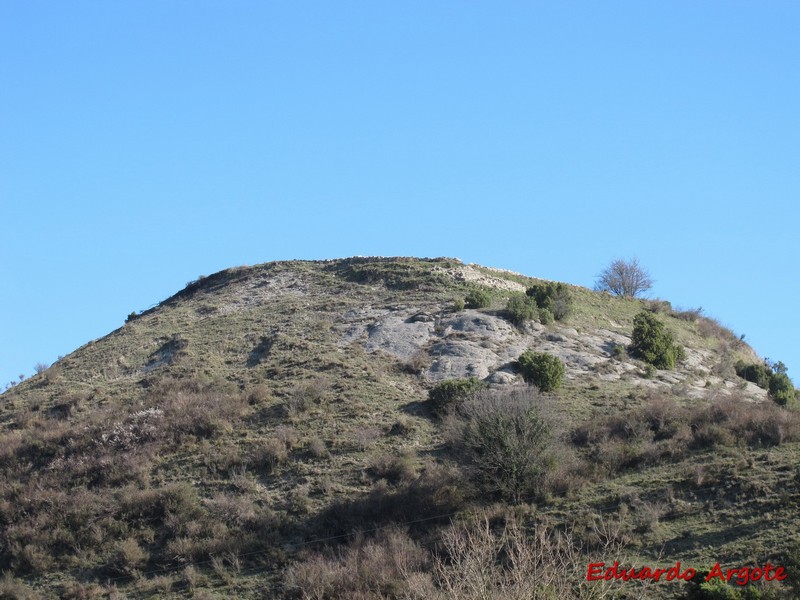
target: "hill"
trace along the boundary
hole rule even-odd
[[[4,597],[146,597],[471,598],[482,584],[488,597],[687,597],[700,582],[587,582],[587,565],[600,562],[670,567],[678,561],[699,571],[719,564],[729,567],[784,565],[791,579],[748,588],[765,597],[792,597],[796,583],[800,433],[798,413],[775,402],[767,389],[774,374],[742,340],[697,310],[676,310],[665,301],[623,298],[449,259],[355,258],[325,261],[292,261],[229,269],[195,281],[151,310],[132,314],[121,328],[84,346],[0,397],[0,567]],[[631,339],[638,314],[652,315],[683,350],[674,369],[658,369],[638,358]],[[517,359],[528,350],[559,358],[564,383],[545,393],[526,382]],[[525,292],[535,286],[560,294],[569,307],[559,319]],[[509,317],[509,300],[531,311],[527,319]],[[438,390],[447,408],[428,400],[431,390]]]

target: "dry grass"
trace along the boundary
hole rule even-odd
[[[586,460],[607,475],[642,466],[650,466],[687,457],[691,451],[723,447],[746,446],[758,448],[775,446],[800,439],[800,413],[789,411],[771,402],[757,404],[736,398],[721,399],[709,404],[705,403],[691,407],[682,406],[673,399],[657,395],[651,398],[643,407],[619,414],[592,419],[572,430],[572,441],[576,446],[586,448]]]
[[[401,529],[391,528],[380,532],[373,539],[359,536],[345,546],[329,548],[322,551],[308,553],[290,566],[284,576],[284,588],[290,597],[312,600],[334,598],[368,599],[390,597],[400,597],[408,591],[406,579],[410,574],[423,572],[429,565],[429,557],[424,548],[414,541]]]

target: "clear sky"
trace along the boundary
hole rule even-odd
[[[232,266],[293,258],[315,259],[362,255],[446,256],[587,286],[613,258],[637,256],[656,281],[651,294],[686,308],[699,306],[749,341],[761,355],[786,363],[795,382],[800,382],[798,247],[800,160],[800,2],[644,2],[296,1],[71,1],[3,0],[0,14],[0,385],[119,327],[129,312],[153,306],[197,277]]]

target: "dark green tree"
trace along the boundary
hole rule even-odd
[[[686,357],[683,348],[674,342],[674,336],[656,316],[649,312],[643,310],[634,319],[634,326],[630,348],[632,355],[650,364],[659,369],[673,369],[677,361]]]
[[[549,310],[556,320],[564,320],[572,313],[573,303],[572,295],[567,285],[559,282],[547,282],[533,285],[526,290],[527,296],[533,298],[538,308]]]
[[[518,326],[522,325],[526,321],[538,319],[539,313],[535,302],[532,298],[519,294],[517,294],[510,297],[507,303],[505,311],[508,319],[514,324]]]
[[[518,361],[523,377],[526,382],[536,385],[541,391],[546,392],[552,391],[560,387],[563,380],[564,372],[564,366],[562,362],[558,357],[545,353],[537,353],[529,350],[520,355]]]
[[[769,382],[769,393],[772,399],[779,405],[789,407],[794,407],[797,402],[797,395],[794,387],[790,379],[784,371],[783,373],[773,373]]]

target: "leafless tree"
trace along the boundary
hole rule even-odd
[[[34,368],[36,373],[37,374],[41,374],[45,372],[49,367],[48,363],[39,362],[37,363],[36,363]]]
[[[596,289],[609,292],[616,295],[631,298],[650,289],[654,283],[647,271],[639,263],[638,259],[634,258],[629,260],[618,259],[613,261],[598,277]]]
[[[596,543],[591,549],[573,535],[571,527],[561,531],[533,523],[527,526],[512,518],[499,528],[494,527],[488,511],[484,511],[471,523],[465,522],[455,523],[443,533],[441,552],[433,555],[433,572],[425,587],[406,574],[410,599],[463,600],[478,598],[489,600],[540,600],[554,598],[565,600],[597,600],[618,597],[623,587],[619,581],[586,581],[587,565],[594,561],[628,563],[627,550],[619,529],[607,520],[593,525]],[[648,582],[625,582],[626,598],[641,598],[645,596]]]

